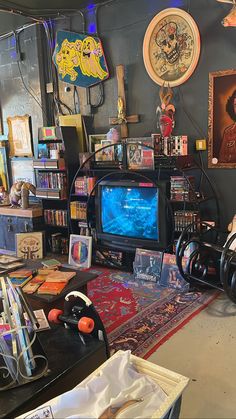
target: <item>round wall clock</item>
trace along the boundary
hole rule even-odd
[[[186,12],[181,9],[175,8],[169,8],[162,11],[155,16],[150,23],[145,33],[143,45],[143,57],[146,70],[153,81],[160,85],[167,83],[170,87],[177,86],[185,82],[193,73],[197,65],[200,53],[200,36],[198,28],[192,17]]]

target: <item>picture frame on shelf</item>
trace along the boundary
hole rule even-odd
[[[11,167],[12,183],[14,183],[18,181],[22,181],[31,183],[31,184],[35,185],[35,174],[33,166],[33,159],[27,158],[15,158],[11,159]]]
[[[0,186],[3,186],[5,190],[5,191],[9,191],[10,187],[9,180],[8,168],[7,159],[6,147],[0,145]]]
[[[107,134],[91,134],[93,135],[89,135],[89,152],[92,153],[95,151],[95,146],[96,144],[101,145],[101,143],[103,140],[107,140]]]
[[[70,235],[69,250],[69,256],[68,261],[69,265],[70,265],[83,268],[88,268],[91,266],[92,252],[92,237],[88,236],[79,235],[73,234]]]
[[[31,130],[30,117],[28,114],[23,116],[16,116],[7,118],[8,129],[9,151],[9,157],[33,157],[33,148]]]
[[[235,143],[236,133],[236,70],[231,68],[230,70],[226,70],[209,73],[209,95],[208,118],[208,168],[236,168],[236,147]]]
[[[16,256],[25,259],[42,259],[44,256],[44,232],[40,232],[18,233],[15,235],[16,239]]]
[[[143,46],[143,58],[146,70],[153,81],[162,87],[166,83],[171,87],[180,85],[187,81],[189,77],[193,74],[198,62],[200,54],[201,44],[199,31],[196,23],[190,14],[179,8],[168,8],[163,10],[154,17],[149,24],[144,37]]]

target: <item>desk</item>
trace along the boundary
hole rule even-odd
[[[104,362],[107,359],[105,343],[88,336],[86,346],[82,344],[78,335],[75,331],[59,326],[54,326],[51,330],[43,331],[37,333],[39,339],[47,357],[50,371],[49,375],[33,382],[10,390],[0,392],[0,418],[11,419],[36,407],[56,396],[64,392],[72,389],[75,385],[79,383]]]
[[[92,280],[96,278],[98,275],[94,273],[83,271],[78,270],[71,266],[70,268],[62,267],[59,269],[62,271],[76,271],[76,276],[70,280],[66,287],[62,291],[59,295],[38,295],[37,293],[31,294],[25,294],[26,298],[30,305],[34,310],[43,308],[47,317],[48,312],[53,308],[63,309],[64,303],[64,297],[70,292],[76,290],[81,292],[87,295],[87,283]],[[41,261],[27,260],[26,264],[26,268],[30,269],[35,270],[42,267]]]

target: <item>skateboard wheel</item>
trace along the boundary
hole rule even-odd
[[[59,309],[52,309],[48,314],[48,320],[53,323],[59,323],[61,322],[59,318],[60,315],[63,314],[63,311]]]
[[[94,320],[92,318],[86,317],[81,317],[79,321],[78,322],[78,329],[80,332],[87,333],[87,334],[92,332],[94,328]]]

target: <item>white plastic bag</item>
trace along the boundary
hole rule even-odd
[[[131,400],[135,402],[120,412],[117,417],[121,419],[130,418],[144,418],[151,417],[152,415],[166,399],[166,395],[159,385],[145,375],[139,373],[132,364],[130,360],[130,351],[126,351],[109,359],[106,365],[100,367],[99,372],[90,376],[72,390],[61,395],[40,406],[39,408],[17,417],[23,419],[33,419],[37,416],[37,419],[51,418],[58,419],[64,418],[89,419],[99,418],[103,412],[110,407],[120,409],[126,402]]]

